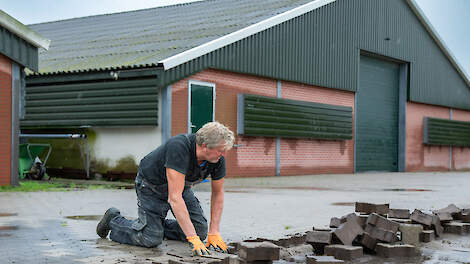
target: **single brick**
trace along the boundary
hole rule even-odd
[[[441,222],[449,222],[453,220],[453,218],[451,214],[451,213],[446,212],[442,212],[440,213],[436,213],[436,214],[439,218]]]
[[[362,234],[364,231],[357,221],[347,221],[339,226],[333,233],[340,241],[343,245],[352,245],[352,243],[357,236]]]
[[[406,219],[409,219],[410,217],[410,213],[409,209],[389,209],[388,214],[388,218]]]
[[[355,205],[355,212],[357,212],[365,214],[369,214],[376,213],[382,215],[386,215],[388,212],[389,208],[389,204],[374,204],[368,203],[356,202]]]
[[[344,263],[344,261],[337,259],[331,256],[317,256],[309,255],[311,256],[306,256],[306,263],[309,264],[333,264]]]
[[[345,215],[340,218],[342,224],[343,223],[349,221],[355,221],[359,223],[360,225],[361,223],[360,217],[357,214],[353,213],[352,213]]]
[[[269,242],[241,242],[238,254],[239,257],[248,262],[254,261],[275,260],[279,260],[280,248],[274,244]]]
[[[444,229],[441,223],[440,219],[438,215],[433,215],[432,224],[432,226],[435,232],[435,235],[438,237],[442,236]]]
[[[434,240],[435,239],[434,230],[423,230],[420,234],[420,241],[424,243],[428,243]]]
[[[465,224],[460,222],[451,222],[447,223],[444,223],[444,232],[446,233],[450,233],[460,235],[467,233],[467,228]]]
[[[333,256],[338,259],[343,260],[351,260],[359,258],[363,256],[363,248],[358,246],[336,245],[330,245],[325,247],[325,254],[329,256]]]
[[[411,215],[411,219],[412,221],[426,226],[431,227],[433,220],[433,216],[429,214],[426,214],[422,212],[419,210],[415,209]]]
[[[451,204],[446,207],[435,211],[433,212],[436,213],[450,213],[452,215],[460,213],[462,210],[459,208],[454,204]]]
[[[470,223],[470,213],[462,213],[461,216],[461,221],[465,223]]]
[[[411,224],[412,222],[412,220],[410,219],[404,219],[392,218],[388,218],[388,220],[395,222],[399,224]]]
[[[336,228],[340,226],[342,224],[341,219],[337,218],[338,217],[333,217],[332,219],[331,217],[330,223],[330,227],[332,228]]]
[[[292,246],[304,244],[306,241],[306,235],[302,234],[293,234],[295,235],[291,235],[272,242],[273,243],[276,245],[283,247],[290,247]]]
[[[420,243],[420,235],[423,231],[423,226],[419,224],[401,224],[399,228],[399,229],[401,233],[401,239],[403,243],[418,246]]]
[[[375,213],[372,213],[367,220],[367,224],[370,224],[379,228],[395,233],[397,232],[400,225],[397,223],[389,220]]]
[[[313,230],[315,231],[309,231],[307,232],[305,241],[308,243],[314,243],[331,244],[332,240],[332,231],[319,231]]]
[[[398,240],[396,233],[385,230],[368,224],[366,227],[365,232],[367,233],[372,237],[376,239],[381,241],[390,243],[395,242]]]
[[[361,245],[362,245],[366,248],[371,250],[375,250],[375,247],[377,243],[377,239],[374,238],[367,233],[363,233],[363,234],[360,241]]]
[[[377,255],[385,258],[400,257],[413,257],[417,255],[416,249],[415,246],[411,245],[403,244],[391,244],[379,243],[376,245],[376,249]]]

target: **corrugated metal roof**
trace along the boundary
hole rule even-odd
[[[208,0],[199,2],[119,13],[78,18],[32,25],[29,27],[52,40],[48,51],[41,50],[39,56],[39,68],[41,74],[50,73],[90,70],[128,66],[153,65],[159,61],[246,27],[254,24],[312,1],[310,0]]]

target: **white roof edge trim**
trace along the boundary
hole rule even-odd
[[[453,54],[435,29],[427,18],[424,13],[415,0],[406,0],[414,12],[418,17],[424,25],[427,30],[431,35],[437,43],[438,45],[450,61],[452,65],[453,65],[469,87],[470,87],[470,76],[466,73],[464,69],[459,63]]]
[[[167,70],[206,54],[220,48],[257,33],[282,23],[286,21],[299,16],[323,6],[336,1],[337,0],[316,0],[269,18],[221,37],[188,50],[165,59],[158,62],[163,64],[164,70]]]
[[[0,25],[4,27],[13,33],[17,35],[34,46],[38,48],[42,48],[48,50],[50,44],[50,40],[45,38],[20,22],[6,13],[2,10],[0,10]]]

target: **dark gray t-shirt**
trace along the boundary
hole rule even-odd
[[[222,156],[217,163],[204,162],[202,168],[198,163],[196,155],[196,134],[191,134],[189,135],[181,134],[170,139],[165,143],[144,157],[141,161],[139,167],[139,173],[152,184],[159,185],[167,183],[166,168],[171,168],[185,175],[185,180],[187,184],[192,183],[196,183],[210,176],[212,180],[219,180],[225,176],[225,160]]]

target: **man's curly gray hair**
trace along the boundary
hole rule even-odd
[[[228,128],[219,122],[215,121],[216,122],[211,122],[207,123],[201,128],[196,132],[196,143],[200,146],[205,143],[208,148],[216,148],[223,141],[225,146],[225,150],[231,149],[234,143],[234,133]]]

